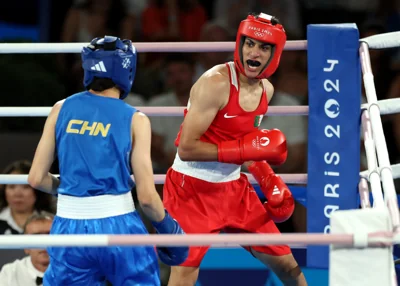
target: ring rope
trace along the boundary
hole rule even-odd
[[[0,117],[25,117],[29,116],[34,117],[39,117],[48,116],[51,110],[51,107],[0,107]],[[154,107],[138,106],[137,105],[137,109],[149,116],[183,116],[183,112],[186,107],[182,106],[165,107],[161,106]],[[309,106],[269,106],[267,114],[269,116],[281,116],[304,115],[308,115],[309,111]]]
[[[384,193],[384,199],[391,215],[393,229],[396,230],[400,227],[400,214],[398,205],[397,196],[394,184],[392,171],[386,142],[383,129],[380,110],[378,103],[374,81],[374,77],[372,71],[369,53],[368,43],[362,42],[359,49],[361,66],[362,68],[364,86],[368,104],[368,109],[363,111],[370,119],[373,140],[375,146],[375,150],[367,150],[371,153],[368,157],[377,156],[382,184]],[[374,194],[383,196],[382,192],[378,190],[372,190]],[[364,140],[368,140],[370,138],[364,138]],[[375,188],[375,185],[370,187]],[[371,172],[375,170],[368,170]]]
[[[396,179],[400,178],[400,163],[398,163],[390,166],[391,171],[392,169],[393,178]],[[361,172],[360,171],[360,176],[370,182],[369,177],[370,170],[365,170]],[[379,166],[378,169],[377,173],[379,174],[381,173],[381,169]]]
[[[229,42],[166,42],[156,43],[158,42],[151,43],[143,42],[133,43],[133,44],[138,52],[218,52],[234,52],[235,42]],[[80,53],[83,47],[88,45],[90,43],[82,42],[77,43],[0,43],[0,54],[5,54],[26,53],[30,54],[47,53]],[[307,40],[298,40],[296,41],[287,41],[284,50],[307,50]]]
[[[230,52],[234,51],[235,42],[156,42],[152,43],[146,42],[139,42],[137,43],[133,43],[138,52]],[[76,43],[0,43],[0,54],[5,54],[28,53],[34,54],[43,53],[80,53],[83,46],[86,46],[90,43],[84,42],[80,42]],[[367,44],[370,49],[380,49],[391,48],[400,46],[400,32],[392,32],[383,34],[371,36],[361,39],[360,42]],[[307,50],[307,40],[286,41],[284,50]]]
[[[15,175],[17,174],[9,175],[1,175],[0,173],[0,184],[27,184],[28,182],[28,175]],[[286,183],[291,184],[307,184],[307,174],[278,174]],[[158,174],[154,175],[154,180],[156,184],[163,184],[165,181],[166,175],[162,174]],[[257,182],[251,174],[247,173],[245,173],[247,176],[251,184],[258,184]],[[58,174],[54,174],[55,176],[59,176]],[[132,179],[134,180],[134,178],[132,175]]]
[[[67,247],[88,246],[92,247],[107,246],[181,246],[185,245],[194,246],[208,246],[212,245],[222,247],[230,247],[240,245],[294,245],[298,246],[315,245],[326,245],[331,244],[345,246],[359,246],[361,241],[368,241],[367,246],[388,246],[400,243],[400,234],[396,234],[391,232],[371,232],[371,233],[345,234],[302,233],[292,234],[288,233],[278,234],[227,234],[223,235],[213,234],[187,234],[183,236],[171,235],[77,235],[28,235],[15,236],[11,239],[6,236],[0,236],[0,249],[33,248],[56,247]]]
[[[51,110],[51,107],[0,107],[0,117],[47,117]],[[269,116],[293,116],[298,115],[307,116],[309,113],[309,106],[269,106],[266,115]],[[183,116],[183,112],[186,107],[181,106],[165,107],[160,106],[150,107],[143,106],[137,108],[149,116]],[[377,103],[379,107],[381,115],[400,113],[400,98],[380,100]],[[371,104],[362,104],[360,109],[368,109]]]
[[[375,208],[376,207],[385,207],[383,195],[382,191],[380,174],[376,157],[375,148],[375,144],[373,138],[372,129],[368,111],[364,111],[362,114],[361,120],[364,137],[364,146],[365,148],[368,167],[368,175],[369,181],[371,185],[371,190]]]
[[[13,175],[7,174],[0,174],[0,184],[27,184],[28,174],[23,175],[11,174]],[[308,174],[276,174],[281,177],[285,183],[290,184],[307,184]],[[400,162],[399,164],[391,165],[392,172],[395,179],[400,178]],[[165,180],[166,175],[162,174],[154,174],[154,180],[156,184],[163,184]],[[369,178],[369,169],[364,171],[360,172],[360,178],[366,179],[368,182]],[[249,173],[244,173],[248,177],[250,184],[258,184],[254,177]],[[55,176],[59,176],[58,174],[54,174]],[[132,176],[132,177],[134,181],[134,177]]]
[[[371,205],[369,197],[369,192],[368,183],[367,179],[363,178],[361,178],[359,182],[358,187],[359,191],[361,208],[365,209],[366,208],[371,208]],[[374,205],[378,205],[380,207],[384,206],[383,199],[383,197],[381,201],[375,201],[374,199]]]

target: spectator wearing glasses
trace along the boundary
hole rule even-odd
[[[31,286],[42,285],[43,276],[49,264],[49,255],[45,249],[25,249],[25,253],[29,255],[22,259],[18,259],[11,263],[5,264],[0,271],[0,284],[4,286]],[[39,212],[29,217],[24,226],[24,234],[49,234],[54,217],[53,214],[45,212]]]

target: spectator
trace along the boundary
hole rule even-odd
[[[151,0],[141,16],[141,24],[143,41],[147,42],[182,41],[180,42],[194,41],[198,41],[202,27],[207,22],[207,15],[205,9],[199,4],[197,0]],[[136,92],[149,97],[160,92],[159,84],[162,80],[162,74],[160,71],[164,69],[164,62],[165,54],[155,53],[143,53],[138,57],[142,57],[139,63],[139,67],[140,73],[137,74],[135,84],[133,88]]]
[[[123,0],[127,13],[130,18],[129,24],[130,23],[134,25],[132,25],[133,29],[133,38],[129,38],[134,42],[138,42],[141,41],[141,37],[142,37],[141,33],[142,29],[141,24],[141,16],[143,12],[149,4],[149,0]]]
[[[61,42],[88,42],[97,37],[103,37],[104,35],[111,34],[122,38],[129,39],[134,35],[134,20],[125,11],[124,3],[120,0],[79,0],[70,8],[64,21],[61,36]],[[67,93],[72,93],[82,89],[82,83],[83,71],[81,67],[81,62],[80,55],[59,54],[59,67],[63,75],[65,75],[70,84],[71,90]]]
[[[207,20],[207,15],[205,9],[195,0],[152,0],[147,8],[142,12],[142,32],[145,41],[198,41],[200,36],[200,32],[203,25]]]
[[[268,14],[273,15],[279,19],[283,25],[287,33],[294,35],[298,38],[304,38],[304,27],[302,22],[301,9],[301,5],[298,0],[282,0],[278,1],[268,0],[256,0],[258,1],[253,1],[253,3],[251,11],[259,12],[263,12]]]
[[[236,35],[237,29],[240,23],[243,19],[247,17],[248,13],[252,12],[251,8],[253,4],[253,0],[216,0],[213,7],[214,13],[214,18],[222,25],[228,29],[231,36]]]
[[[139,106],[145,106],[145,102],[142,95],[136,93],[130,92],[126,98],[124,100],[126,103],[134,107]]]
[[[1,268],[0,277],[1,285],[6,286],[31,286],[42,285],[42,278],[49,264],[49,255],[45,249],[25,249],[25,252],[28,256],[22,259],[19,259],[11,263],[6,264]],[[49,234],[54,216],[52,214],[45,212],[40,212],[29,217],[24,226],[23,231],[24,234]]]
[[[166,78],[166,85],[170,90],[166,93],[158,95],[151,99],[148,103],[149,106],[187,106],[191,88],[193,83],[194,71],[194,63],[190,57],[177,54],[172,54],[167,57],[165,64]],[[152,147],[153,161],[155,164],[154,169],[158,172],[166,172],[167,168],[172,165],[174,159],[176,154],[176,147],[174,143],[181,124],[183,121],[183,116],[178,116],[169,118],[161,117],[150,117],[153,132],[152,141]]]
[[[233,60],[233,53],[225,52],[202,52],[197,54],[197,62],[195,68],[195,78],[196,80],[206,71],[216,65],[221,64],[230,60]],[[215,21],[210,21],[205,24],[201,30],[200,41],[205,42],[217,42],[234,41],[234,37],[230,37],[228,30],[222,25]]]
[[[301,6],[298,0],[282,0],[278,1],[266,0],[216,0],[214,3],[214,14],[217,21],[227,29],[231,35],[236,35],[236,31],[241,21],[251,12],[262,12],[271,15],[273,15],[278,18],[285,28],[286,32],[289,32],[301,38],[305,35],[302,27]]]
[[[76,40],[85,42],[90,40],[97,36],[104,36],[105,33],[115,34],[124,39],[132,39],[136,27],[135,22],[137,14],[147,5],[147,0],[74,0],[73,7],[70,9],[65,23],[72,24],[71,26],[64,26],[64,31],[69,31],[78,38]]]
[[[8,184],[6,185],[0,185],[0,234],[21,234],[23,231],[23,227],[27,220],[31,215],[40,211],[54,212],[54,205],[52,201],[52,196],[31,188],[28,184]],[[3,174],[28,174],[32,163],[28,161],[16,161],[7,166],[3,172]]]

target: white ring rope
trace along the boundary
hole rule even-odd
[[[358,187],[359,191],[361,208],[370,208],[371,206],[371,204],[369,198],[369,192],[368,183],[367,179],[363,178],[361,178],[359,182]],[[383,198],[381,195],[382,199],[382,206],[383,204]]]
[[[223,235],[211,234],[162,235],[59,235],[25,235],[13,236],[11,240],[7,235],[0,235],[0,249],[32,248],[59,247],[73,247],[84,246],[94,247],[117,246],[181,246],[185,245],[194,246],[209,246],[230,247],[240,245],[294,245],[298,246],[315,245],[327,245],[332,244],[346,246],[357,246],[360,238],[369,242],[367,246],[388,246],[400,243],[400,235],[389,232],[379,232],[377,233],[345,234],[331,234],[305,233],[291,234],[287,233],[281,234],[227,234]]]
[[[50,113],[51,107],[0,107],[0,117],[45,117]],[[293,116],[297,115],[307,116],[309,113],[309,106],[269,106],[268,109],[267,116]],[[178,106],[170,107],[165,107],[161,106],[155,107],[137,106],[138,109],[149,116],[183,116],[183,111],[185,107]],[[381,115],[400,113],[400,98],[381,100],[377,102]],[[369,104],[362,104],[360,109],[369,109]]]
[[[230,52],[234,51],[235,42],[155,42],[153,43],[145,42],[132,43],[136,48],[138,52]],[[89,42],[79,42],[77,43],[0,43],[0,54],[5,54],[28,53],[32,54],[43,53],[80,53],[83,46],[88,46]],[[370,49],[378,49],[391,48],[400,46],[400,32],[392,32],[368,37],[360,40],[360,42],[368,43]],[[287,41],[284,50],[307,50],[307,40],[298,40],[296,41]]]
[[[235,46],[235,42],[157,42],[151,43],[143,42],[133,43],[133,44],[138,52],[230,52],[234,51]],[[32,54],[43,53],[80,53],[83,47],[88,45],[90,43],[82,42],[76,43],[0,43],[0,54],[5,54],[28,53]],[[299,40],[297,41],[287,41],[284,50],[307,50],[307,40]]]
[[[398,163],[390,166],[391,170],[392,170],[393,178],[396,179],[400,178],[400,163]],[[365,170],[365,171],[360,172],[360,177],[361,177],[368,180],[369,182],[369,175],[370,171],[369,170]],[[379,167],[378,168],[378,173],[380,174],[381,171]]]
[[[377,103],[380,110],[380,114],[382,115],[386,115],[400,113],[400,98],[394,98],[390,99],[378,100]],[[365,103],[367,104],[362,104],[361,107],[363,109],[367,109],[370,107],[370,103]]]
[[[23,175],[11,174],[13,175],[7,174],[0,174],[0,184],[28,184],[28,174]],[[281,177],[285,183],[290,184],[297,184],[301,185],[303,184],[307,184],[308,174],[276,174]],[[393,175],[393,178],[400,178],[400,164],[396,164],[391,166]],[[162,174],[154,174],[154,180],[156,184],[163,184],[165,180],[166,175]],[[368,182],[369,178],[369,170],[364,171],[360,172],[360,177],[366,179]],[[247,176],[251,184],[258,184],[254,177],[249,173],[245,173]],[[59,176],[58,174],[54,174],[55,176]]]
[[[391,33],[386,33],[370,36],[362,39],[359,41],[363,42],[367,43],[367,44],[370,49],[383,49],[399,47],[400,45],[400,32],[389,32]]]
[[[28,184],[28,175],[4,175],[0,174],[0,184]],[[307,184],[307,174],[277,174],[288,184]],[[157,174],[155,175],[154,176],[154,180],[156,184],[163,184],[165,180],[166,176],[167,175],[161,174]],[[245,173],[248,177],[249,180],[251,184],[258,184],[257,182],[251,174],[247,173]],[[57,174],[55,174],[55,176],[60,176]],[[132,178],[134,179],[133,175]]]
[[[400,215],[399,211],[396,191],[394,185],[393,176],[386,142],[383,130],[382,122],[376,92],[372,70],[370,61],[368,45],[365,43],[361,43],[359,51],[361,64],[363,75],[364,86],[368,104],[368,110],[363,111],[369,115],[372,128],[372,134],[375,145],[380,173],[384,194],[384,199],[391,216],[393,228],[396,230],[400,227]],[[376,170],[368,170],[372,172]]]
[[[368,168],[368,175],[371,186],[374,207],[384,208],[385,207],[383,195],[381,185],[380,173],[378,169],[378,165],[376,157],[375,144],[373,138],[372,129],[368,111],[364,111],[362,114],[362,126],[364,137],[364,144],[366,153]],[[363,180],[362,178],[360,184]]]
[[[50,113],[51,107],[0,107],[0,117],[45,117]],[[156,107],[136,106],[137,109],[149,116],[183,116],[183,112],[186,107],[182,106],[168,107],[164,107],[162,106]],[[283,116],[304,115],[308,115],[309,111],[309,106],[269,106],[267,114],[269,116]]]

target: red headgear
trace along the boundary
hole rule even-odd
[[[278,67],[281,55],[286,42],[286,32],[281,24],[274,24],[271,22],[272,16],[262,13],[257,16],[249,15],[246,19],[242,21],[237,32],[236,43],[234,58],[235,65],[242,74],[246,75],[243,65],[243,60],[242,49],[245,37],[248,37],[262,42],[272,44],[272,53],[270,58],[264,69],[256,78],[261,79],[270,77],[275,72]]]

